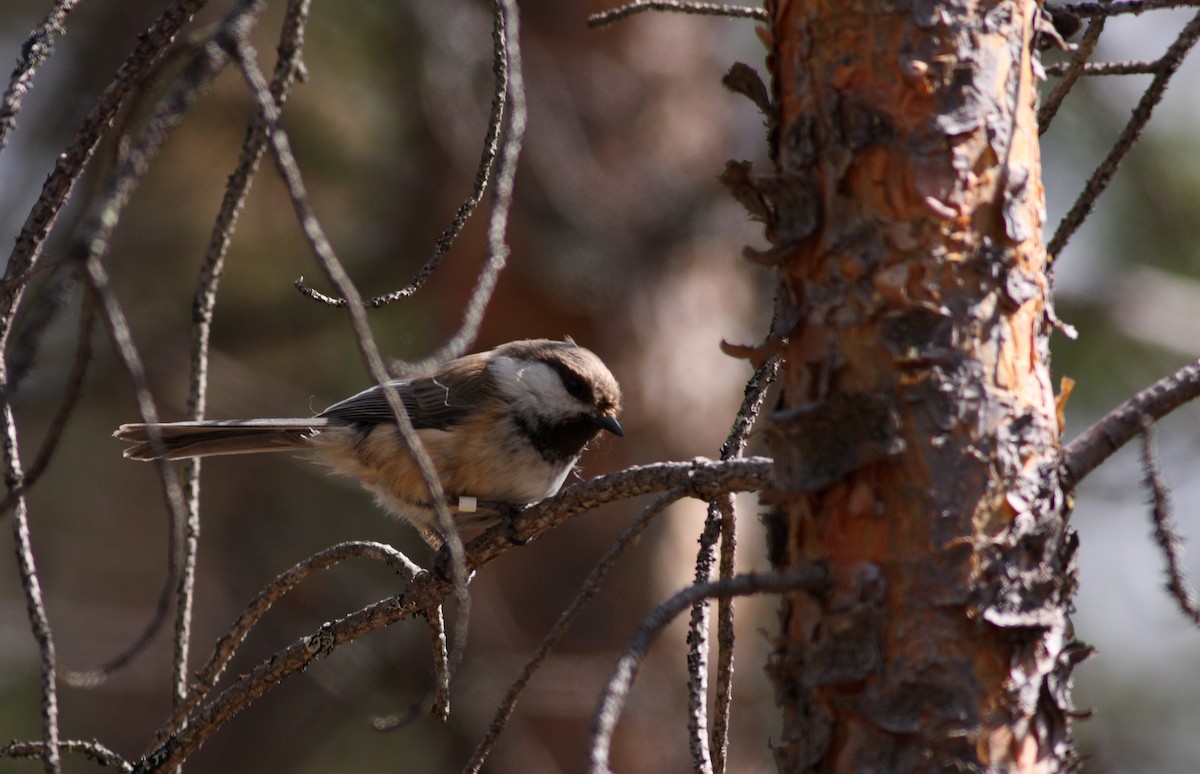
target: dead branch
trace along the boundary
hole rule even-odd
[[[54,5],[43,20],[30,34],[22,47],[21,53],[6,90],[0,101],[0,152],[6,147],[8,136],[15,123],[23,98],[30,88],[37,69],[53,54],[55,38],[64,32],[63,26],[67,17],[77,4],[79,0],[55,0]]]
[[[1058,257],[1070,238],[1090,213],[1096,200],[1108,186],[1120,165],[1140,137],[1142,130],[1149,121],[1155,108],[1165,95],[1167,86],[1189,52],[1200,37],[1200,13],[1196,14],[1182,29],[1175,40],[1159,60],[1159,67],[1151,83],[1143,93],[1122,132],[1105,158],[1097,167],[1070,209],[1060,222],[1053,236],[1047,244],[1048,254]]]
[[[589,16],[587,24],[589,28],[599,28],[641,12],[650,11],[677,12],[686,14],[723,16],[735,18],[749,18],[764,22],[770,21],[765,9],[738,5],[697,2],[687,2],[676,0],[637,0],[626,5]]]
[[[266,123],[273,157],[286,186],[296,215],[311,249],[329,280],[348,301],[346,307],[361,356],[372,378],[381,385],[400,432],[425,482],[441,534],[445,536],[451,562],[450,575],[453,579],[459,619],[452,659],[453,664],[464,647],[470,604],[466,590],[467,576],[464,564],[462,541],[453,524],[436,470],[395,390],[387,386],[390,375],[384,364],[365,312],[360,294],[328,240],[312,208],[287,136],[279,124],[279,113],[264,76],[256,63],[254,50],[245,39],[231,36],[220,40],[235,59]]]
[[[338,648],[380,628],[436,608],[454,587],[440,572],[418,572],[403,593],[375,603],[341,619],[324,624],[315,634],[300,639],[268,658],[204,706],[189,714],[180,730],[166,738],[138,762],[134,770],[141,772],[165,770],[178,764],[235,715],[275,685]],[[539,534],[599,505],[645,494],[680,489],[688,495],[706,499],[738,491],[759,491],[769,486],[770,460],[750,458],[719,462],[699,458],[690,462],[662,463],[631,468],[574,485],[553,497],[533,505],[515,517],[516,527],[523,534]],[[473,572],[514,548],[502,526],[496,526],[472,541],[466,549],[466,567]],[[435,568],[449,563],[445,546],[434,560]]]
[[[255,625],[275,603],[309,577],[350,559],[365,558],[384,563],[393,568],[409,584],[423,570],[404,555],[390,546],[370,541],[353,541],[332,546],[295,565],[272,580],[250,603],[229,629],[217,642],[207,664],[192,679],[183,698],[177,703],[171,715],[155,735],[160,739],[177,732],[184,725],[189,714],[204,701],[243,641]]]
[[[724,774],[727,749],[729,714],[732,701],[733,607],[729,598],[720,598],[718,608],[718,675],[713,724],[710,735],[707,722],[709,646],[708,642],[709,608],[707,603],[697,604],[691,611],[687,638],[688,646],[689,741],[695,770]],[[719,578],[733,577],[736,546],[736,521],[731,498],[724,497],[710,501],[705,525],[700,537],[694,573],[695,582],[702,583],[711,580],[715,546],[720,540]],[[743,400],[730,431],[721,448],[721,460],[731,459],[742,455],[750,431],[764,403],[767,391],[778,373],[780,358],[773,355],[753,373],[745,388]]]
[[[17,293],[38,261],[44,242],[62,207],[124,100],[152,68],[196,12],[205,6],[208,0],[176,0],[138,39],[138,43],[84,120],[71,144],[58,157],[55,167],[43,186],[41,195],[28,215],[7,263],[0,288],[0,312],[6,328],[10,325]]]
[[[495,77],[490,112],[482,150],[471,193],[460,205],[451,222],[436,240],[434,253],[413,277],[405,287],[387,294],[368,299],[364,303],[371,308],[378,308],[415,294],[435,272],[468,219],[480,202],[489,181],[499,145],[499,138],[509,91],[509,41],[505,26],[505,13],[499,0],[493,0],[493,73]],[[299,291],[310,298],[330,306],[341,307],[347,303],[345,298],[333,298],[306,286],[302,277],[294,283]]]
[[[607,774],[609,751],[614,731],[638,668],[655,637],[678,615],[690,607],[712,597],[776,593],[816,588],[826,582],[828,574],[824,565],[814,565],[804,569],[774,573],[751,573],[711,582],[695,584],[681,591],[651,612],[635,630],[602,693],[593,721],[589,771],[595,774]]]
[[[58,743],[58,750],[82,755],[102,767],[112,767],[121,772],[133,772],[133,766],[123,758],[97,741],[63,740]],[[43,745],[39,742],[27,742],[15,741],[0,747],[0,759],[38,758],[43,756]]]
[[[1144,418],[1159,420],[1176,409],[1200,396],[1200,361],[1195,361],[1149,386],[1124,402],[1071,441],[1063,448],[1061,470],[1064,490],[1074,490],[1081,481],[1114,453],[1142,433]]]
[[[1200,6],[1200,0],[1121,0],[1117,2],[1086,2],[1054,4],[1053,8],[1086,17],[1105,17],[1134,14],[1140,14],[1146,11]]]
[[[659,497],[640,514],[619,536],[586,578],[578,592],[528,659],[497,708],[486,734],[477,747],[463,770],[463,774],[477,774],[506,726],[521,694],[533,675],[546,659],[590,600],[599,593],[604,579],[626,549],[634,544],[654,519],[685,494],[682,489],[674,489]]]
[[[1153,423],[1148,419],[1144,419],[1141,437],[1141,459],[1144,483],[1151,496],[1151,514],[1154,527],[1153,533],[1156,542],[1163,554],[1167,579],[1166,588],[1178,605],[1182,613],[1200,627],[1200,601],[1187,579],[1182,558],[1182,540],[1176,529],[1169,491],[1161,471],[1153,438]]]
[[[257,115],[250,127],[235,168],[229,178],[219,211],[214,223],[193,296],[193,327],[190,358],[191,376],[187,401],[187,417],[193,420],[203,419],[206,406],[209,348],[216,297],[225,259],[240,212],[267,145],[267,124],[261,115]],[[196,559],[200,529],[200,459],[186,460],[184,471],[186,516],[180,543],[179,581],[176,585],[176,620],[173,659],[173,702],[176,707],[183,702],[188,686],[188,661],[193,609]],[[311,0],[288,0],[278,47],[279,55],[269,89],[277,108],[282,108],[302,67],[300,57]]]

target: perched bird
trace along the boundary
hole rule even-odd
[[[599,357],[568,339],[561,341],[541,339],[516,341],[447,362],[430,376],[390,381],[435,467],[449,505],[458,506],[462,497],[515,506],[536,501],[557,493],[587,444],[602,430],[624,436],[617,418],[621,405],[620,387]],[[305,451],[335,472],[358,480],[386,510],[414,525],[431,545],[441,545],[426,485],[399,432],[384,389],[378,385],[335,404],[312,418],[225,420],[122,425],[113,435],[132,444],[123,455],[136,460],[170,459],[278,451]],[[494,506],[469,515],[463,507],[455,517],[458,529],[495,523],[500,514]]]

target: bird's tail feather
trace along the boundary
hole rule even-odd
[[[289,418],[285,419],[215,420],[154,424],[124,424],[114,433],[114,437],[132,443],[124,452],[124,457],[137,460],[174,459],[248,453],[294,450],[307,444],[309,438],[329,425],[329,420],[322,418]]]

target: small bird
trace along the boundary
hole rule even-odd
[[[568,338],[563,341],[543,339],[513,341],[488,351],[448,361],[430,376],[390,381],[428,454],[451,507],[475,498],[493,506],[468,515],[462,506],[454,518],[458,529],[487,526],[499,520],[506,506],[531,503],[557,493],[587,444],[603,430],[620,437],[625,434],[617,419],[621,406],[620,386],[604,363],[593,353]],[[412,524],[435,549],[442,543],[424,479],[401,437],[384,389],[377,385],[335,404],[311,418],[224,420],[122,425],[113,436],[132,443],[123,455],[135,460],[172,459],[277,451],[305,451],[336,473],[357,479],[387,511]]]

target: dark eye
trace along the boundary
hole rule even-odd
[[[586,402],[590,399],[589,391],[586,383],[579,377],[575,375],[569,374],[564,376],[563,382],[565,388],[570,395],[581,401]]]

